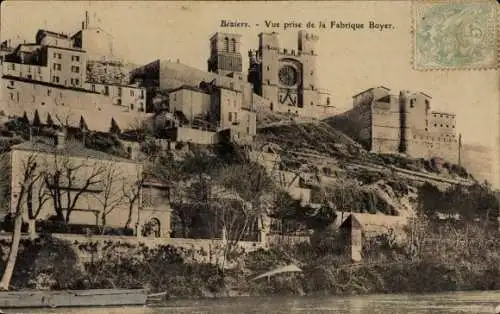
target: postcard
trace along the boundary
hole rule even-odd
[[[178,1],[3,1],[0,12],[0,166],[4,184],[0,186],[2,255],[0,289],[11,292],[0,292],[0,309],[57,307],[80,306],[82,312],[100,310],[95,306],[127,306],[138,313],[158,313],[136,305],[155,304],[161,313],[251,313],[286,313],[302,309],[314,314],[324,310],[342,313],[428,313],[438,306],[450,313],[458,311],[493,313],[500,297],[499,241],[500,223],[500,31],[498,2],[491,0],[406,1]],[[493,292],[446,294],[444,299],[434,293],[468,290]],[[422,299],[426,305],[420,310],[414,309]]]

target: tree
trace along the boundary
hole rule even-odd
[[[83,131],[87,131],[88,129],[88,127],[86,122],[83,117],[83,116],[80,117],[79,128]]]
[[[44,180],[53,204],[57,220],[68,224],[72,211],[76,208],[77,203],[81,196],[90,192],[94,189],[100,189],[100,184],[104,181],[101,177],[106,169],[102,162],[89,159],[82,161],[71,157],[71,146],[55,151],[47,159],[46,169],[44,172]]]
[[[36,156],[33,154],[28,156],[22,163],[21,174],[18,179],[13,188],[18,191],[16,199],[17,199],[14,209],[11,213],[14,219],[14,228],[11,240],[11,244],[7,261],[0,283],[0,290],[8,290],[13,273],[18,254],[21,237],[21,230],[25,205],[27,201],[27,192],[32,185],[41,178],[41,174],[37,170],[39,166]]]
[[[111,125],[109,131],[110,133],[115,134],[120,134],[121,132],[121,130],[118,125],[114,118],[112,118],[111,121]]]
[[[46,125],[49,127],[54,127],[54,122],[50,114],[47,115]]]
[[[39,175],[37,180],[33,180],[27,189],[27,212],[29,227],[29,232],[32,239],[34,239],[36,235],[36,220],[39,215],[45,204],[50,198],[46,185],[43,179],[43,173]]]
[[[35,127],[40,127],[41,123],[39,115],[38,110],[35,110],[34,118],[33,121],[32,125]]]
[[[139,166],[137,173],[137,179],[131,184],[124,183],[122,187],[123,194],[128,205],[128,214],[127,219],[124,225],[125,230],[126,229],[130,228],[130,223],[131,225],[133,213],[137,203],[138,203],[140,194],[141,194],[146,175]],[[139,209],[138,212],[139,214]]]
[[[22,123],[27,125],[29,124],[29,120],[27,114],[26,110],[25,112],[24,110],[23,117],[22,116],[21,121]]]
[[[102,181],[103,185],[103,189],[102,193],[99,193],[96,197],[101,206],[100,207],[99,217],[101,227],[103,233],[107,225],[107,221],[106,219],[109,214],[117,208],[125,204],[126,199],[124,194],[122,188],[125,182],[125,179],[122,172],[113,165],[109,165],[104,172]]]

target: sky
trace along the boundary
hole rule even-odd
[[[298,28],[283,29],[284,23],[301,23],[304,29],[309,20],[317,25],[319,21],[326,22],[328,27],[324,29],[308,29],[320,37],[317,46],[317,70],[320,87],[331,91],[333,105],[348,109],[352,104],[352,95],[369,88],[381,85],[388,87],[396,94],[401,90],[421,91],[432,96],[432,110],[454,112],[457,116],[457,131],[463,134],[463,142],[483,144],[492,147],[496,154],[493,160],[499,160],[499,123],[500,83],[498,70],[468,71],[439,71],[421,72],[413,69],[412,7],[410,1],[298,2],[177,2],[130,1],[118,2],[78,1],[74,2],[56,1],[4,1],[1,5],[0,18],[0,40],[11,39],[13,44],[24,41],[33,42],[37,29],[44,28],[73,35],[80,27],[87,9],[93,25],[97,24],[114,37],[113,49],[117,56],[136,64],[144,64],[157,59],[172,59],[204,70],[209,53],[209,37],[217,31],[243,34],[241,48],[244,70],[248,67],[247,53],[249,49],[257,49],[259,32],[278,31],[282,48],[296,49]],[[330,29],[330,21],[365,24],[364,29]],[[249,23],[252,27],[242,28],[225,28],[220,26],[222,19]],[[367,29],[370,21],[381,24],[392,24],[393,28],[381,31]],[[266,28],[265,21],[280,22],[280,28]]]

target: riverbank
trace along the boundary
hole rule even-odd
[[[447,291],[500,290],[500,243],[497,231],[485,230],[480,223],[461,226],[444,224],[439,227],[416,227],[408,231],[408,241],[399,243],[387,236],[365,239],[363,243],[363,262],[354,265],[341,250],[327,243],[336,243],[334,234],[329,240],[313,244],[304,243],[235,254],[225,265],[231,265],[230,269],[223,269],[213,264],[198,262],[188,248],[178,248],[166,245],[152,248],[124,243],[106,243],[98,252],[91,250],[96,243],[73,243],[45,235],[32,241],[23,239],[12,281],[12,290],[144,289],[149,293],[165,292],[166,298],[206,298],[240,296],[295,295],[343,295],[385,293],[418,293]],[[256,276],[270,270],[293,263],[302,269],[301,273],[280,274],[269,279],[250,280]],[[3,261],[8,251],[8,241],[2,240],[0,245]],[[79,250],[91,255],[84,261],[79,257]]]

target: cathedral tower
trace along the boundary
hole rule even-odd
[[[215,33],[210,39],[210,57],[208,61],[208,71],[217,73],[221,75],[226,75],[233,72],[242,72],[242,57],[240,51],[240,41],[241,35],[226,33]]]

